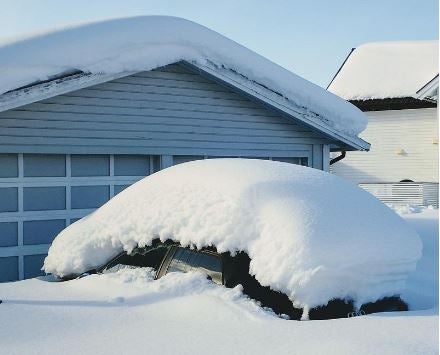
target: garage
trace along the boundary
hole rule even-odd
[[[0,92],[0,270],[0,282],[30,278],[42,274],[41,267],[52,240],[61,230],[95,210],[132,183],[161,169],[192,160],[228,157],[235,157],[278,160],[329,171],[330,151],[365,150],[370,146],[352,132],[361,112],[323,90],[295,76],[288,82],[297,83],[288,89],[291,101],[280,92],[227,68],[208,62],[171,60],[150,70],[139,70],[107,73],[73,70],[52,75],[46,80],[29,81],[25,86],[8,86],[8,91]],[[266,66],[276,73],[289,76],[293,74],[269,62]],[[321,101],[321,95],[333,109],[329,110]],[[298,93],[293,91],[298,84]]]

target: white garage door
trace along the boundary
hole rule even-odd
[[[0,282],[33,277],[42,274],[41,268],[49,246],[56,234],[70,224],[91,212],[129,185],[159,168],[159,157],[146,155],[53,155],[31,154],[0,154]]]

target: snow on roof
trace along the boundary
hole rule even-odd
[[[364,44],[353,50],[327,89],[347,100],[359,100],[393,98],[410,97],[416,97],[416,93],[439,73],[438,66],[438,41],[399,41],[395,42],[381,42]]]
[[[66,28],[7,43],[0,44],[0,94],[32,83],[49,79],[60,74],[77,70],[89,73],[117,73],[149,70],[183,60],[201,64],[208,62],[220,67],[229,69],[284,96],[292,104],[319,116],[322,121],[337,131],[356,136],[366,128],[367,118],[355,107],[330,93],[229,39],[201,25],[180,18],[160,16],[145,16],[103,21]]]
[[[161,171],[145,178],[126,189],[90,215],[69,226],[56,237],[44,262],[44,271],[62,276],[77,274],[102,265],[124,249],[130,251],[135,247],[149,245],[155,239],[179,241],[184,246],[204,247],[215,246],[219,252],[246,251],[251,259],[250,271],[262,285],[284,292],[300,307],[312,307],[325,304],[332,298],[352,298],[362,303],[401,293],[408,273],[414,269],[421,254],[421,243],[417,234],[398,215],[367,192],[331,174],[314,169],[280,162],[245,159],[210,159],[181,164]]]

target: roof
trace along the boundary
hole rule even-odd
[[[347,100],[360,100],[383,99],[411,97],[420,99],[418,92],[437,77],[438,73],[438,41],[399,41],[397,42],[384,42],[368,43],[353,49],[329,85],[328,90]],[[436,83],[438,89],[438,79]]]
[[[229,39],[205,27],[180,18],[159,16],[145,16],[90,23],[45,33],[0,45],[0,111],[5,110],[108,80],[142,71],[150,70],[176,62],[183,61],[203,70],[226,78],[235,85],[246,87],[248,92],[267,97],[285,111],[292,112],[307,124],[342,138],[355,149],[368,149],[369,145],[356,136],[366,128],[367,119],[362,112],[352,105],[332,94]],[[68,76],[71,79],[59,78],[64,73],[76,73]]]

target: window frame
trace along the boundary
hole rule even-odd
[[[191,252],[196,253],[201,253],[210,255],[215,257],[220,260],[221,270],[221,284],[223,285],[225,284],[224,275],[224,264],[222,255],[216,252],[211,251],[206,249],[196,250],[188,248],[183,247],[179,245],[172,245],[169,249],[164,257],[162,262],[157,270],[155,279],[157,280],[167,274],[170,265],[176,253],[180,249],[185,249]]]

